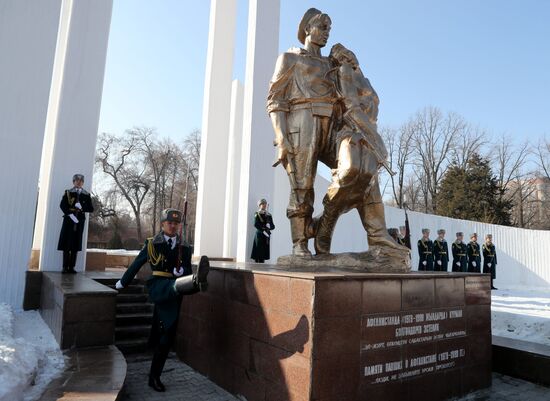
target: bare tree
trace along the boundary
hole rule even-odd
[[[134,215],[136,222],[136,227],[138,241],[142,242],[142,207],[150,188],[150,183],[145,173],[145,169],[143,161],[139,159],[139,147],[138,149],[136,138],[132,135],[121,138],[114,135],[104,133],[98,138],[96,157],[96,163],[101,167],[103,172],[113,180],[117,188],[130,206]]]
[[[425,195],[425,202],[426,212],[430,211],[435,213],[437,205],[437,193],[439,184],[448,167],[449,162],[456,145],[457,137],[463,134],[466,124],[462,117],[454,113],[449,112],[445,116],[438,108],[432,107],[428,107],[417,113],[416,115],[409,123],[414,130],[413,136],[418,167],[423,171],[422,181],[423,187],[422,191]]]
[[[545,137],[539,140],[538,145],[534,151],[537,163],[541,171],[542,175],[549,179],[550,179],[550,141]]]
[[[469,124],[465,124],[464,129],[455,139],[455,145],[452,151],[453,156],[452,157],[453,162],[459,167],[465,169],[469,161],[474,153],[480,153],[480,151],[487,143],[487,133],[478,127]]]
[[[392,188],[392,192],[395,203],[399,208],[403,208],[404,198],[404,187],[406,170],[410,163],[414,149],[412,145],[414,130],[410,123],[405,123],[398,130],[387,128],[381,129],[381,133],[388,150],[389,164],[396,173],[396,175],[390,177]]]
[[[496,176],[498,185],[501,189],[501,198],[516,199],[516,191],[521,191],[526,186],[519,184],[526,174],[523,170],[528,158],[530,152],[529,147],[529,143],[525,142],[519,145],[515,145],[513,140],[510,136],[502,135],[494,146],[491,147],[495,152],[488,157],[493,161],[494,169]]]

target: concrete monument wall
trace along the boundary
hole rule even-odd
[[[237,248],[237,259],[241,261],[248,260],[251,253],[252,241],[255,231],[251,223],[251,219],[257,208],[258,199],[266,198],[270,203],[274,197],[275,185],[275,177],[271,165],[274,157],[273,134],[271,124],[265,108],[268,90],[268,83],[273,73],[273,66],[278,56],[280,0],[250,0],[249,4],[246,71],[245,82],[243,129],[240,188],[239,192],[241,196],[238,223],[239,236]]]
[[[206,66],[200,160],[197,201],[196,221],[194,250],[196,254],[207,254],[219,256],[223,254],[223,243],[224,201],[226,193],[226,178],[225,169],[227,165],[231,100],[231,88],[236,21],[237,0],[211,0],[210,26]]]
[[[82,0],[77,1],[64,2],[64,6],[69,5],[62,15],[61,26],[56,55],[55,71],[48,111],[48,123],[46,128],[37,217],[37,226],[33,248],[41,249],[39,266],[41,270],[54,271],[61,271],[62,253],[56,250],[63,214],[58,206],[64,190],[73,186],[71,180],[74,173],[85,174],[85,189],[91,189],[104,74],[113,0]],[[85,264],[85,251],[78,256],[76,271],[83,271]],[[87,230],[84,230],[83,244],[86,244]]]
[[[34,222],[41,153],[44,133],[62,1],[58,0],[45,0],[38,2],[27,0],[5,0],[0,3],[0,87],[0,142],[2,146],[2,154],[0,158],[0,184],[2,191],[0,206],[0,302],[6,302],[17,308],[21,308],[22,304],[26,270],[30,255]]]

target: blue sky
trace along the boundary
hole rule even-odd
[[[398,125],[419,109],[429,105],[462,114],[466,119],[496,135],[504,133],[520,138],[536,139],[550,133],[550,1],[540,0],[454,0],[379,1],[335,0],[304,1],[300,0],[281,0],[280,51],[297,45],[296,26],[306,8],[314,6],[329,14],[333,21],[331,37],[325,54],[333,43],[340,42],[356,52],[363,69],[381,98],[379,121],[381,125]],[[201,125],[202,103],[210,0],[115,0],[111,28],[99,131],[119,133],[136,125],[155,126],[161,134],[177,140]],[[236,38],[234,77],[244,80],[248,0],[238,0],[239,5]]]

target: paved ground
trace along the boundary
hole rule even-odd
[[[172,352],[166,364],[162,379],[167,388],[166,393],[158,393],[148,387],[147,376],[150,365],[150,355],[145,355],[130,356],[127,358],[128,366],[125,394],[120,399],[126,401],[238,401],[239,400],[181,362],[180,362]],[[493,386],[489,389],[478,391],[456,401],[550,401],[550,388],[536,385],[529,382],[495,373],[493,373]]]
[[[550,400],[550,388],[538,385],[522,380],[502,375],[497,373],[493,373],[493,383],[491,388],[478,391],[460,399],[460,401],[546,401]]]
[[[128,365],[124,395],[119,400],[127,401],[239,401],[239,400],[194,370],[177,359],[175,354],[171,353],[167,361],[161,378],[166,387],[166,392],[162,393],[156,392],[148,386],[148,375],[151,359],[151,355],[144,355],[128,356],[127,361]]]

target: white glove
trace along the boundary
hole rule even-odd
[[[179,268],[174,267],[173,272],[173,274],[177,277],[179,277],[183,275],[184,274],[184,270],[183,267],[180,266]]]
[[[269,229],[271,229],[271,227],[269,223],[266,223],[266,227]]]
[[[268,239],[270,237],[268,233],[265,231],[263,231],[263,233]]]
[[[461,266],[461,263],[460,262],[456,262],[457,267],[458,266]]]
[[[477,265],[478,264],[474,261],[473,260],[472,264],[475,268]]]
[[[120,280],[118,280],[115,285],[115,287],[118,291],[119,290],[124,288]]]
[[[492,265],[492,263],[488,263],[488,267],[491,267]]]
[[[75,204],[75,207],[81,210],[82,208],[81,204],[78,202]]]
[[[423,261],[422,263],[425,267],[427,265],[427,261]]]
[[[437,263],[438,265],[442,265],[442,261],[438,260]]]
[[[69,213],[69,216],[74,223],[77,224],[78,224],[79,221],[78,220],[75,215],[71,213],[70,215]]]

